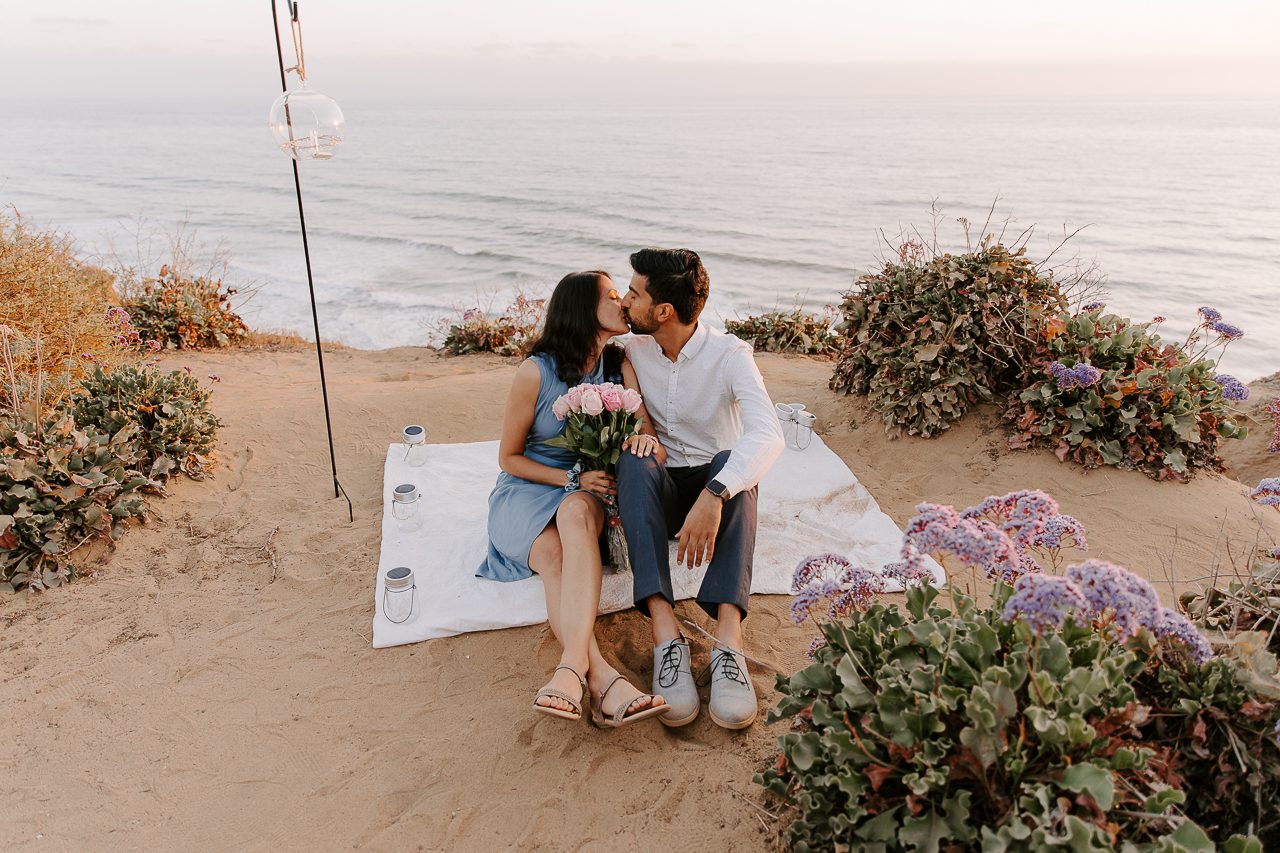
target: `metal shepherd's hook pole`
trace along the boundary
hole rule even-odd
[[[319,370],[328,443],[335,497],[343,496],[348,504],[349,520],[354,521],[352,502],[341,485],[337,474],[326,379],[308,241],[298,164],[297,159],[291,158],[305,261],[315,337],[315,346]],[[271,6],[282,90],[287,94],[288,88],[280,35],[276,0],[271,0]],[[288,0],[291,22],[297,23],[298,18],[298,3],[294,0]]]

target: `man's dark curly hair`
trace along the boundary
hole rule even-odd
[[[687,325],[695,322],[706,303],[709,292],[709,276],[697,253],[687,249],[668,249],[646,248],[631,254],[630,261],[633,271],[647,278],[647,291],[655,305],[665,303],[671,304],[681,322]]]

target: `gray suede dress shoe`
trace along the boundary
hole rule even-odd
[[[700,701],[695,680],[691,670],[690,647],[688,639],[681,636],[671,641],[657,645],[654,649],[653,694],[662,696],[669,709],[666,714],[659,716],[659,720],[668,727],[685,726],[696,718],[700,709]]]
[[[717,647],[712,650],[710,666],[711,693],[708,711],[713,721],[723,728],[737,730],[749,727],[756,720],[758,713],[757,699],[752,682],[747,672],[747,661],[741,652],[722,647]]]

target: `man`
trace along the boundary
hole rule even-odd
[[[690,647],[674,614],[668,539],[673,534],[678,541],[677,561],[689,570],[709,564],[696,601],[716,621],[715,644],[710,658],[711,694],[708,709],[713,721],[728,729],[743,729],[754,723],[759,709],[743,655],[742,622],[747,613],[756,530],[757,484],[784,448],[783,436],[749,344],[698,322],[709,293],[709,277],[694,251],[649,249],[631,255],[634,273],[622,308],[635,335],[625,343],[652,423],[668,454],[665,466],[654,458],[623,454],[617,466],[618,500],[633,570],[635,607],[650,617],[654,644],[654,692],[662,695],[671,709],[660,721],[669,726],[683,726],[696,719],[700,704],[690,660]]]

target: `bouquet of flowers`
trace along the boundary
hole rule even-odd
[[[617,384],[608,382],[600,384],[579,384],[553,402],[553,413],[567,423],[562,434],[549,440],[545,444],[570,450],[578,455],[580,471],[601,471],[613,475],[625,439],[639,433],[641,422],[638,413],[642,403],[641,394]],[[611,561],[619,570],[628,570],[629,563],[616,500],[606,500],[608,516],[608,539]]]

